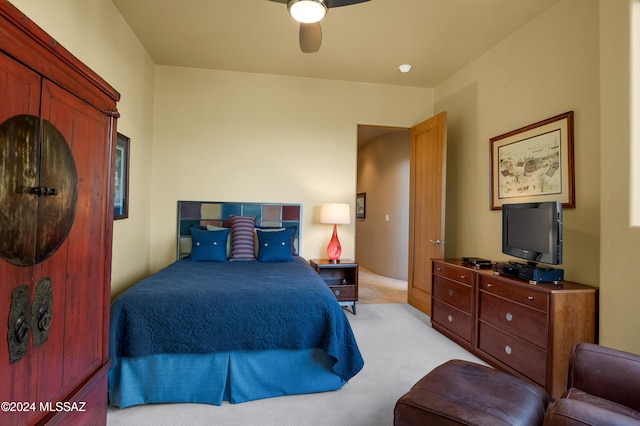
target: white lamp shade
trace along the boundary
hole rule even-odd
[[[350,211],[349,204],[337,203],[325,203],[321,205],[320,220],[321,223],[334,224],[350,224]]]
[[[326,5],[322,1],[314,0],[290,0],[288,3],[289,14],[297,21],[303,23],[313,23],[321,21],[326,13],[327,9]]]

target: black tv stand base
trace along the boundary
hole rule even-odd
[[[528,281],[533,284],[540,283],[558,283],[564,280],[564,270],[557,268],[532,266],[529,264],[511,261],[512,262],[499,262],[495,264],[494,272],[500,274]]]

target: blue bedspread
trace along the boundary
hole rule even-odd
[[[361,370],[364,363],[346,315],[325,283],[304,259],[294,256],[294,262],[193,262],[186,260],[178,261],[133,286],[120,295],[111,305],[110,356],[113,361],[120,357],[140,357],[155,354],[199,354],[240,350],[255,351],[270,349],[297,349],[320,348],[337,361],[332,369],[346,382]]]

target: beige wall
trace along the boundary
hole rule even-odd
[[[452,76],[435,89],[435,111],[448,111],[448,136],[446,250],[447,256],[478,256],[499,261],[506,258],[501,252],[501,211],[490,211],[489,184],[489,138],[571,110],[575,111],[575,160],[576,208],[564,210],[564,267],[566,279],[599,286],[600,198],[600,166],[598,7],[597,0],[565,0]]]
[[[149,253],[150,241],[149,234],[151,161],[154,84],[155,64],[139,43],[110,0],[72,1],[10,0],[13,4],[63,46],[96,72],[122,94],[118,107],[121,116],[118,122],[118,131],[131,138],[129,219],[114,221],[113,263],[112,268],[112,294],[116,295],[141,278],[147,276],[149,271]]]
[[[600,248],[601,264],[600,327],[602,344],[640,353],[640,311],[637,304],[640,299],[640,286],[635,267],[640,257],[640,229],[630,226],[630,195],[632,190],[638,195],[639,188],[630,186],[630,170],[632,166],[638,169],[638,163],[631,162],[631,126],[632,118],[630,108],[630,57],[629,53],[631,34],[630,28],[631,6],[640,7],[636,0],[600,0],[601,84],[601,157],[602,195],[600,204],[602,215],[601,237],[602,242]]]
[[[158,66],[156,75],[151,222],[151,271],[157,270],[175,259],[176,200],[200,200],[290,202],[303,203],[303,217],[301,254],[307,258],[326,257],[326,247],[331,234],[331,225],[318,224],[318,210],[322,202],[331,201],[345,202],[351,205],[353,219],[356,193],[357,124],[379,124],[400,127],[409,127],[432,114],[432,90],[244,73]],[[343,248],[343,257],[353,258],[355,223],[340,225],[338,231]]]
[[[364,267],[378,274],[407,281],[408,273],[409,196],[409,132],[405,130],[398,130],[382,136],[366,144],[358,150],[357,182],[357,193],[366,193],[366,218],[356,221],[356,260]],[[388,214],[389,220],[384,219]]]

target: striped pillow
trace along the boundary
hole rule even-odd
[[[254,225],[255,221],[255,217],[251,216],[233,216],[232,214],[231,219],[232,228],[231,235],[231,260],[242,261],[255,261]]]

